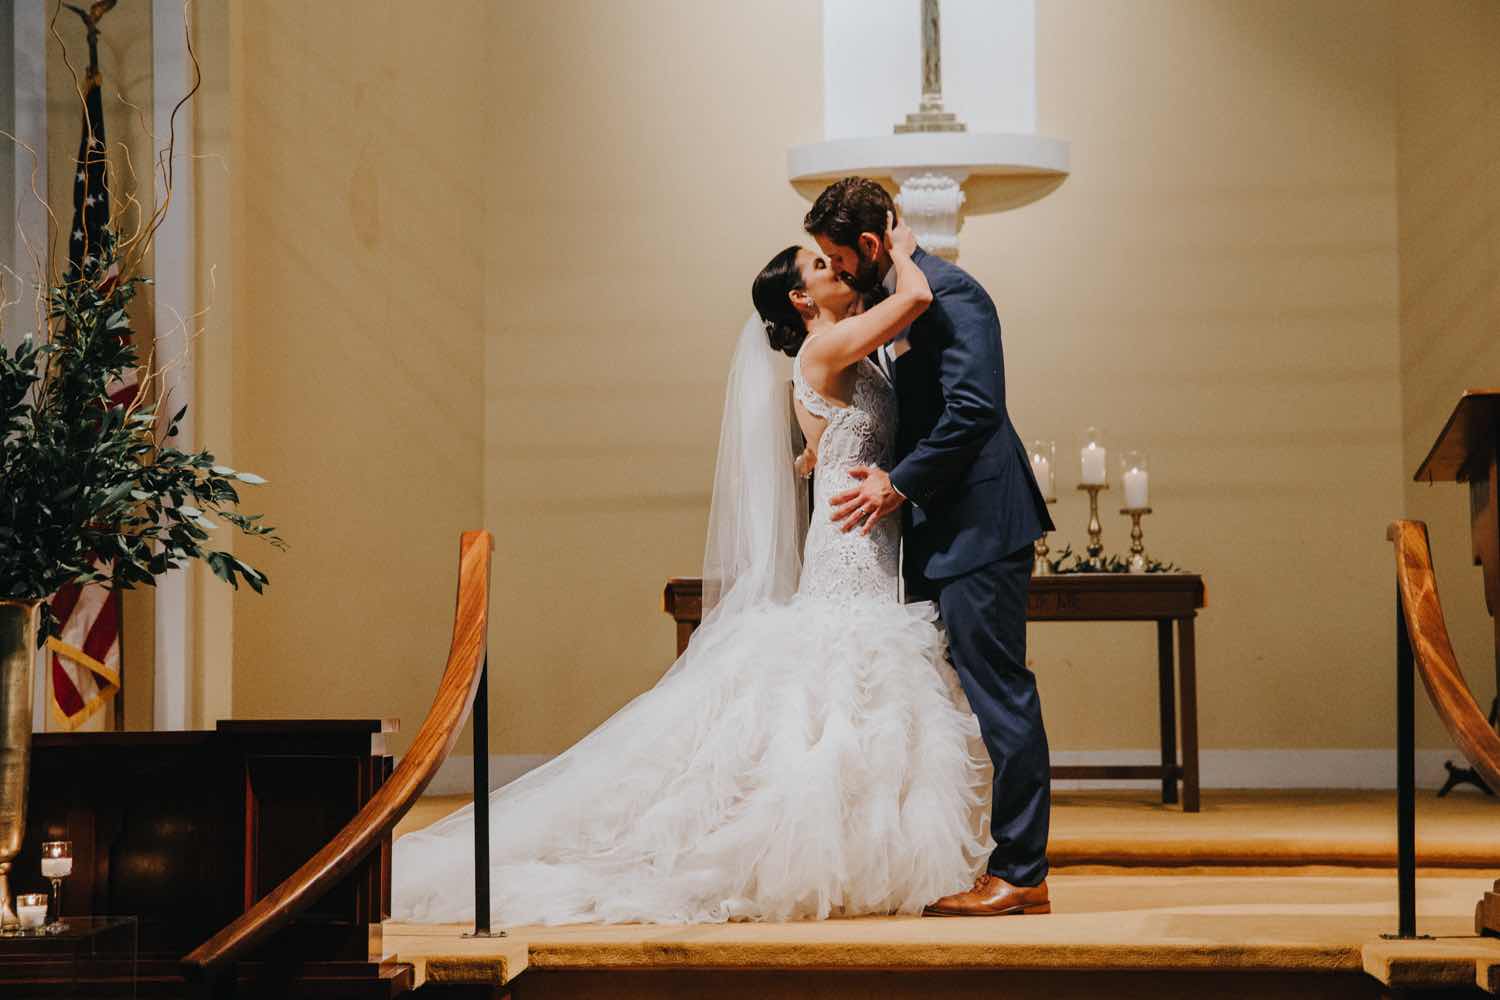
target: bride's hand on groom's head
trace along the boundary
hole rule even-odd
[[[913,232],[904,221],[897,223],[893,213],[888,211],[885,238],[888,249],[909,257],[915,250],[917,243]]]

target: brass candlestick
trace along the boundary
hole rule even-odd
[[[1050,551],[1047,540],[1047,532],[1043,531],[1042,535],[1034,545],[1035,558],[1033,572],[1033,576],[1043,576],[1052,574],[1051,562],[1048,558]],[[1057,503],[1056,497],[1049,497],[1044,500],[1049,505]]]
[[[1120,513],[1132,517],[1130,556],[1128,560],[1128,572],[1133,574],[1146,573],[1148,569],[1148,559],[1144,550],[1141,519],[1145,515],[1152,513],[1152,508],[1148,507],[1141,508],[1122,508]]]
[[[1090,562],[1097,561],[1103,552],[1102,535],[1102,525],[1099,519],[1098,496],[1100,492],[1110,489],[1106,482],[1099,484],[1079,484],[1078,489],[1088,491],[1090,502],[1090,518],[1088,526],[1089,541],[1086,550]]]

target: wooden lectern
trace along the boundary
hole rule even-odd
[[[1493,620],[1497,691],[1500,691],[1500,599],[1500,389],[1465,391],[1415,477],[1418,482],[1465,482],[1469,484],[1472,549],[1474,564],[1481,567],[1486,606]],[[1500,699],[1499,693],[1490,710],[1490,722],[1496,725]]]
[[[1473,563],[1481,568],[1486,605],[1493,620],[1497,695],[1488,714],[1491,727],[1500,722],[1500,388],[1465,391],[1415,476],[1416,482],[1464,482],[1468,484]],[[1476,930],[1483,934],[1500,935],[1500,881],[1481,901],[1476,914]],[[1484,786],[1477,772],[1453,770],[1454,776],[1444,790],[1452,786],[1455,778]]]

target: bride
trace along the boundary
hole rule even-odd
[[[897,593],[899,525],[893,517],[847,533],[832,520],[829,498],[853,485],[852,468],[889,465],[896,419],[892,387],[868,355],[908,326],[932,301],[928,282],[909,256],[916,244],[907,226],[887,227],[897,287],[884,301],[864,311],[822,255],[794,245],[776,255],[756,279],[751,293],[759,315],[746,326],[735,355],[723,421],[704,570],[704,620],[681,657],[660,681],[559,757],[490,794],[492,919],[498,923],[775,921],[865,914],[920,913],[925,903],[967,886],[990,845],[980,811],[986,778],[969,745],[979,732],[949,664],[932,606],[902,604]],[[393,917],[409,922],[472,921],[472,806],[396,841],[393,869]],[[806,492],[792,470],[789,408],[773,348],[792,356],[795,415],[816,458],[813,517],[800,551],[798,540],[807,521]]]

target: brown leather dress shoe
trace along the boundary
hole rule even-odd
[[[948,917],[965,916],[989,916],[1050,913],[1051,909],[1046,881],[1034,887],[1017,887],[996,876],[986,873],[979,876],[970,890],[943,897],[924,908],[923,915]]]

